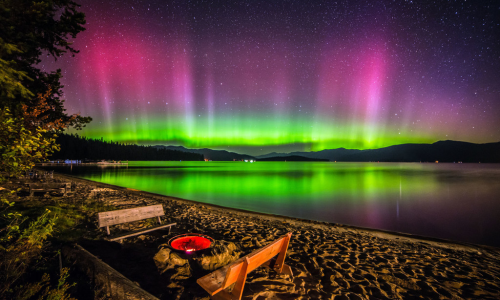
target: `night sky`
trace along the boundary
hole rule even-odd
[[[87,19],[86,31],[79,34],[73,44],[82,51],[74,57],[64,57],[55,62],[44,60],[45,69],[62,68],[66,111],[92,117],[94,121],[78,134],[93,138],[149,145],[182,145],[186,147],[222,149],[256,155],[270,152],[311,151],[336,148],[369,149],[404,143],[430,143],[440,140],[456,140],[480,143],[500,141],[500,3],[496,1],[366,1],[116,1],[78,0]]]

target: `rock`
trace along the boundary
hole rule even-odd
[[[176,267],[177,266],[183,266],[188,265],[188,269],[189,268],[189,264],[188,260],[183,258],[169,248],[162,248],[153,258],[157,267],[160,271],[161,274],[170,269],[172,269]]]
[[[234,243],[230,242],[222,241],[215,241],[210,249],[210,253],[206,254],[202,254],[201,256],[194,258],[196,262],[203,270],[208,271],[213,271],[229,264],[235,261],[239,258],[240,253],[237,247]]]
[[[153,257],[156,266],[157,266],[158,269],[164,269],[168,263],[168,258],[169,260],[171,250],[167,248],[163,248]]]
[[[189,278],[190,276],[191,278],[191,270],[189,264],[186,264],[174,269],[176,270],[176,274],[172,275],[170,279],[173,280],[184,280]]]
[[[189,264],[188,260],[184,258],[181,257],[178,253],[172,252],[170,254],[169,260],[169,264],[173,266],[171,267],[178,266],[182,266],[188,264]]]

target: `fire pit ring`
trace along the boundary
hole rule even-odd
[[[168,243],[172,249],[180,251],[185,251],[186,253],[190,253],[202,250],[209,248],[214,241],[214,239],[206,235],[194,233],[185,233],[187,234],[178,235],[170,239]]]

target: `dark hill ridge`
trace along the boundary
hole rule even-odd
[[[310,158],[302,156],[292,155],[290,156],[276,156],[264,158],[260,158],[259,161],[295,161],[302,162],[321,161],[329,161],[328,159],[314,158]]]
[[[152,146],[172,150],[202,154],[207,159],[215,161],[226,161],[250,159],[256,159],[262,161],[293,161],[288,157],[295,156],[315,160],[320,160],[358,162],[378,161],[385,162],[429,162],[440,161],[438,162],[500,163],[500,142],[482,144],[478,144],[456,141],[441,141],[431,144],[406,144],[396,145],[378,149],[362,150],[340,148],[311,152],[271,153],[254,157],[249,155],[235,153],[223,150],[199,149],[188,149],[181,146]]]
[[[260,156],[257,159],[275,156],[285,157],[297,155],[312,158],[318,158],[327,159],[331,161],[357,161],[361,162],[372,161],[397,162],[432,162],[436,161],[443,162],[500,163],[500,142],[494,143],[478,144],[456,141],[440,141],[432,144],[408,144],[396,145],[378,149],[364,150],[349,150],[343,148],[311,152],[274,153]]]
[[[332,161],[342,160],[341,158],[351,155],[353,155],[363,151],[363,150],[350,149],[340,148],[335,149],[331,149],[314,152],[302,152],[280,153],[275,152],[255,157],[260,160],[263,158],[274,157],[299,156],[317,159],[326,159]]]
[[[394,162],[398,161],[402,162],[423,161],[456,162],[467,162],[471,163],[486,162],[500,162],[500,143],[477,144],[455,141],[440,141],[432,144],[408,144],[392,146],[386,148],[363,151],[354,157],[352,157],[361,161],[371,160],[371,158],[376,158],[380,161],[385,161]]]
[[[251,160],[249,159],[255,160],[255,157],[248,155],[244,154],[240,154],[232,152],[229,152],[225,150],[214,150],[205,148],[201,149],[188,149],[184,147],[180,146],[164,146],[158,145],[151,147],[160,148],[164,148],[168,150],[172,150],[191,153],[202,154],[206,160],[207,159],[214,161],[229,161],[238,160],[236,161],[243,160]]]

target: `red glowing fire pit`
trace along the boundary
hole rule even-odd
[[[188,252],[193,252],[209,248],[212,242],[214,242],[213,238],[205,235],[193,233],[188,233],[186,234],[179,235],[170,239],[168,243],[173,249]]]

